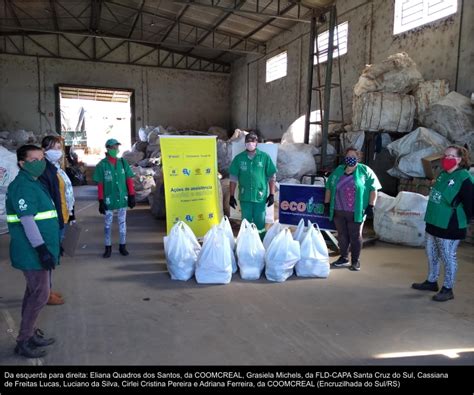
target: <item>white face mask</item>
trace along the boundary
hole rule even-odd
[[[49,150],[45,152],[45,156],[48,161],[52,163],[56,163],[57,162],[62,158],[63,154],[64,153],[60,150]]]
[[[247,150],[251,152],[254,151],[255,151],[257,144],[256,142],[247,142],[245,145]]]

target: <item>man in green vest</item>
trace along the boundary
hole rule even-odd
[[[100,214],[105,215],[104,236],[105,234],[105,251],[102,258],[110,258],[112,249],[111,242],[111,232],[114,212],[117,212],[119,227],[119,234],[120,240],[119,251],[121,255],[125,256],[130,255],[126,248],[126,218],[127,206],[132,209],[135,205],[135,192],[133,182],[134,174],[126,160],[117,157],[121,143],[112,138],[106,141],[106,157],[97,164],[93,177],[98,186],[98,190],[99,210]]]
[[[55,342],[52,338],[45,338],[43,332],[36,327],[36,322],[40,312],[47,302],[50,294],[50,272],[59,262],[59,248],[60,242],[58,216],[53,202],[45,187],[38,181],[38,177],[44,172],[46,165],[42,149],[33,145],[24,145],[17,150],[17,159],[20,170],[17,176],[8,187],[6,198],[7,223],[10,235],[10,258],[13,267],[22,271],[26,281],[26,288],[22,305],[21,322],[15,353],[30,358],[40,358],[47,354],[42,348]]]
[[[245,138],[245,144],[246,150],[235,156],[229,168],[230,178],[230,198],[229,203],[231,207],[236,208],[237,202],[234,195],[237,183],[239,184],[239,198],[242,214],[242,219],[247,219],[250,223],[254,223],[259,231],[262,240],[265,233],[265,220],[266,206],[273,206],[274,202],[275,180],[276,168],[270,156],[257,148],[257,135],[253,133],[248,133]]]

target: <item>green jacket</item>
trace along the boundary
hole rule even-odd
[[[24,216],[34,216],[35,222],[48,249],[56,259],[56,263],[59,264],[59,249],[60,241],[58,217],[54,204],[48,192],[41,182],[31,176],[25,170],[20,170],[17,176],[8,187],[6,198],[6,207],[8,228],[10,233],[10,258],[13,267],[22,270],[43,270],[36,251],[31,245],[25,234],[20,218]]]
[[[362,222],[364,218],[364,212],[369,203],[370,192],[381,189],[381,184],[372,169],[362,163],[358,163],[353,173],[355,188],[354,218],[354,222]],[[337,185],[346,168],[346,164],[340,164],[334,171],[327,180],[326,189],[329,189],[331,193],[330,208],[330,219],[333,220]]]
[[[276,172],[276,168],[270,156],[266,153],[257,149],[254,157],[250,160],[246,150],[235,156],[229,168],[229,173],[238,178],[239,188],[239,200],[246,202],[261,203],[266,201],[268,194],[268,184],[269,180]]]
[[[443,229],[447,229],[454,210],[456,212],[459,228],[463,229],[467,227],[467,220],[462,203],[453,208],[452,204],[453,200],[459,192],[462,184],[466,179],[470,178],[472,183],[473,179],[467,169],[462,169],[449,173],[444,171],[438,176],[435,184],[431,190],[424,220],[428,223]]]
[[[116,167],[106,157],[99,162],[96,167],[93,176],[93,181],[103,184],[104,190],[104,202],[106,205],[108,210],[113,210],[127,207],[128,199],[128,191],[126,181],[127,178],[134,177],[134,174],[129,165],[123,158],[117,158]]]

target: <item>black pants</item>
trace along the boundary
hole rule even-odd
[[[351,258],[351,262],[355,264],[359,259],[362,246],[362,234],[363,222],[354,222],[354,212],[334,210],[334,222],[337,232],[337,237],[341,256],[347,259],[349,254],[349,248],[350,246]]]

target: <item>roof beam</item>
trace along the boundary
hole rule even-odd
[[[54,29],[56,30],[60,30],[57,16],[55,0],[50,0],[50,10],[53,16]]]
[[[227,13],[232,14],[255,15],[266,17],[270,17],[276,19],[280,19],[287,20],[295,22],[310,23],[310,20],[304,19],[288,16],[283,15],[279,12],[275,13],[267,13],[263,12],[265,8],[267,8],[269,4],[261,11],[257,10],[253,11],[249,10],[245,10],[239,9],[241,7],[226,7],[215,5],[213,0],[202,0],[199,2],[192,0],[173,0],[174,3],[179,4],[185,4],[196,7],[216,9]],[[276,0],[278,1],[278,7],[279,9],[280,0]],[[291,5],[295,7],[295,4]],[[258,8],[258,1],[257,6]]]
[[[128,38],[132,38],[131,37],[139,19],[143,10],[143,8],[145,4],[145,0],[142,0],[142,2],[139,9],[137,11],[132,25],[129,32],[128,37]]]
[[[21,27],[22,26],[20,20],[17,15],[15,10],[14,7],[12,0],[6,0],[6,4],[16,22],[17,26]]]
[[[92,32],[97,32],[99,28],[101,12],[102,4],[102,0],[91,0],[90,5],[91,10],[90,15],[89,30]]]

